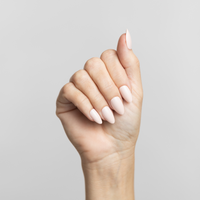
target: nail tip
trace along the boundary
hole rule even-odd
[[[102,120],[96,120],[96,123],[101,124],[102,124]]]
[[[103,123],[102,120],[98,122],[98,124],[102,124]]]
[[[130,33],[128,29],[126,29],[126,41],[128,49],[132,49],[132,42]]]
[[[132,94],[129,88],[125,85],[120,87],[120,92],[123,98],[129,103],[133,102],[132,101]]]
[[[113,108],[118,114],[123,115],[124,111],[124,106],[122,100],[118,97],[113,97],[115,98],[111,99],[111,104]]]
[[[110,123],[114,123],[115,121],[115,120],[112,110],[107,106],[105,106],[102,110],[102,114],[106,121],[108,121]]]
[[[101,118],[95,109],[93,109],[90,111],[90,115],[94,121],[95,122],[98,124],[102,124],[102,122]]]
[[[124,113],[124,111],[119,114],[121,115],[125,114]]]
[[[124,112],[124,107],[122,111],[122,108],[119,112],[118,110],[118,114],[123,115],[125,111]]]
[[[115,123],[115,119],[111,120],[113,121],[109,121],[109,123],[114,124]]]
[[[113,114],[113,118],[108,120],[107,121],[112,124],[116,123],[115,122],[115,119]]]
[[[126,101],[129,103],[133,102],[132,101],[132,97],[127,97]]]

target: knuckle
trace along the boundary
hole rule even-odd
[[[107,50],[102,53],[100,58],[103,60],[107,60],[112,58],[116,56],[116,50],[112,49],[109,49]]]
[[[137,67],[140,67],[140,62],[138,58],[136,57],[135,56],[134,63]]]
[[[73,83],[69,82],[63,86],[63,93],[66,94],[70,91],[73,86]]]
[[[131,59],[123,60],[124,64],[128,67],[132,67],[133,66],[137,68],[140,68],[140,62],[138,58],[133,54],[134,55],[129,58]]]
[[[76,106],[79,107],[82,105],[85,105],[86,104],[88,100],[86,96],[80,95],[78,95],[77,98]]]
[[[102,66],[102,62],[100,58],[96,57],[94,57],[88,60],[87,61],[85,64],[84,68],[86,71],[90,71],[94,69],[95,67],[95,69],[101,67]]]
[[[88,76],[86,71],[82,69],[80,70],[79,70],[73,74],[72,79],[71,77],[71,81],[75,83],[76,84],[80,84],[85,80],[86,80]]]
[[[97,92],[95,93],[94,93],[92,97],[92,101],[96,101],[95,102],[97,105],[102,103],[103,99],[103,97],[101,93]]]
[[[114,83],[111,83],[109,82],[104,85],[104,90],[107,91],[113,91],[115,87]]]

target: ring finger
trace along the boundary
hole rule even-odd
[[[99,90],[106,100],[109,106],[119,114],[122,115],[124,114],[124,107],[122,102],[122,98],[119,91],[117,87],[110,76],[103,61],[99,58],[93,58],[89,60],[88,60],[85,65],[84,68],[88,73],[93,81],[95,83]]]
[[[115,119],[112,111],[109,107],[106,100],[105,99],[102,95],[93,81],[89,75],[85,70],[79,70],[70,78],[70,82],[72,82],[78,90],[79,90],[88,98],[92,105],[99,114],[100,115],[102,119],[106,120],[111,123],[115,123]]]

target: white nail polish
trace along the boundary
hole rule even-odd
[[[113,98],[112,97],[111,102],[112,107],[118,114],[123,115],[124,113],[124,106],[120,98],[118,96]]]
[[[115,123],[115,119],[113,113],[109,107],[107,106],[105,106],[102,110],[102,114],[103,116],[109,123],[114,124]]]
[[[101,124],[102,124],[102,122],[101,118],[95,109],[92,109],[90,112],[90,114],[92,118],[96,123]]]
[[[126,33],[126,42],[128,49],[132,49],[132,42],[130,33],[127,28]]]
[[[125,84],[123,87],[122,85],[119,89],[122,96],[126,101],[130,103],[131,101],[132,103],[132,96],[131,92],[127,86]]]

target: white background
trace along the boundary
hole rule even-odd
[[[102,52],[107,49],[116,49],[118,38],[128,28],[131,34],[133,43],[133,50],[140,60],[144,91],[144,95],[141,130],[136,149],[135,182],[136,200],[200,200],[200,115],[200,11],[200,0],[170,0],[166,1],[154,0],[123,1],[109,0],[94,1],[90,0],[78,1],[56,0],[36,0],[32,1],[18,0],[0,0],[0,6],[0,200],[7,200],[76,200],[85,198],[84,182],[79,155],[67,138],[59,120],[55,114],[55,102],[60,89],[69,79],[74,72],[82,68],[85,62],[92,57],[99,57]]]

